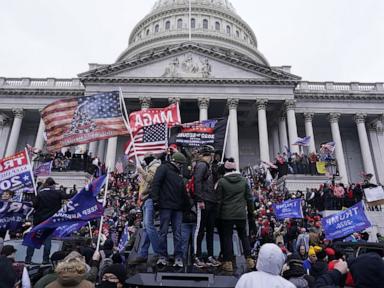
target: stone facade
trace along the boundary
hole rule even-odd
[[[289,67],[271,67],[257,48],[257,40],[251,28],[238,16],[230,3],[224,0],[192,0],[191,18],[195,21],[189,21],[188,1],[180,0],[171,1],[161,0],[156,2],[153,10],[132,30],[128,47],[112,65],[91,64],[89,70],[72,79],[62,79],[0,78],[0,157],[11,154],[28,144],[43,148],[44,142],[43,134],[44,126],[40,119],[39,110],[55,100],[113,90],[121,88],[129,112],[143,108],[167,106],[170,102],[179,101],[182,119],[186,122],[229,115],[230,122],[227,155],[235,158],[241,166],[254,165],[261,160],[270,161],[287,145],[292,144],[298,137],[311,136],[310,151],[317,151],[321,142],[336,141],[336,153],[341,179],[345,183],[358,181],[362,171],[373,173],[377,182],[384,183],[384,140],[383,135],[384,83],[345,83],[301,81],[300,77],[289,73]],[[123,152],[123,147],[127,137],[89,144],[88,148],[112,165]],[[195,26],[191,28],[191,42],[188,38],[189,22]],[[290,146],[292,151],[297,151],[297,146]]]

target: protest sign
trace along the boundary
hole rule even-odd
[[[62,237],[65,236],[79,228],[87,224],[87,222],[93,220],[102,216],[104,212],[103,204],[99,202],[96,197],[106,180],[106,176],[101,176],[86,187],[84,188],[69,201],[56,213],[51,217],[31,229],[31,231],[25,235],[23,245],[24,245],[36,248],[40,248],[47,237],[53,233]],[[58,232],[55,231],[59,226],[60,228]]]
[[[376,187],[363,189],[366,197],[367,202],[373,202],[377,201],[384,200],[384,191],[382,186],[378,186]]]
[[[28,156],[25,150],[18,153],[0,160],[0,196],[3,192],[8,190],[14,192],[13,200],[18,201],[21,199],[22,193],[34,193],[33,177],[32,170],[28,160]]]
[[[51,175],[51,173],[53,161],[49,161],[44,163],[43,163],[39,165],[39,166],[34,169],[34,175],[37,177],[43,177],[41,176],[47,177]]]
[[[301,203],[302,199],[294,199],[292,200],[288,200],[283,202],[279,204],[273,204],[273,209],[275,213],[277,219],[296,218],[303,218],[303,215]]]
[[[26,217],[32,208],[32,204],[24,202],[14,202],[0,201],[0,231],[8,230],[13,231],[20,229],[25,221]]]
[[[325,232],[326,239],[331,240],[341,238],[349,235],[356,232],[359,232],[372,226],[366,215],[364,207],[362,201],[361,201],[348,209],[329,216],[325,217],[321,220],[323,228]]]

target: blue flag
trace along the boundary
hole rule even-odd
[[[52,167],[53,161],[51,161],[43,163],[36,168],[34,170],[34,174],[36,177],[45,176],[50,176],[51,174]]]
[[[54,236],[63,237],[85,225],[89,221],[93,220],[102,216],[104,212],[103,204],[98,201],[96,197],[106,180],[106,176],[101,176],[83,189],[77,194],[64,206],[54,215],[31,229],[31,231],[24,236],[23,246],[24,245],[36,248],[40,248],[47,237],[53,233]],[[56,233],[57,228],[61,228],[57,231]]]
[[[124,230],[124,231],[119,242],[118,249],[120,253],[124,252],[125,248],[128,243],[130,237],[129,236],[128,224],[126,224]]]
[[[305,146],[309,146],[310,141],[311,137],[309,136],[305,136],[307,137],[301,138],[299,137],[297,141],[291,145]]]
[[[326,217],[321,220],[323,228],[325,232],[326,239],[331,240],[341,238],[347,236],[356,232],[359,232],[368,228],[372,226],[366,215],[364,209],[363,202],[361,201],[348,209]]]
[[[301,203],[302,199],[295,199],[291,200],[285,201],[279,204],[273,204],[274,213],[275,213],[277,219],[296,218],[303,218],[303,215]]]
[[[14,202],[0,201],[0,231],[7,231],[5,230],[15,231],[21,228],[24,222],[26,217],[32,208],[32,204],[24,202]]]

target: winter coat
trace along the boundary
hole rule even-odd
[[[83,279],[83,277],[70,273],[66,273],[66,275],[63,275],[53,282],[46,286],[46,288],[94,288],[95,286],[92,282]]]
[[[150,195],[155,205],[158,204],[160,209],[168,209],[181,211],[185,211],[188,207],[188,199],[183,178],[180,173],[180,170],[173,164],[169,162],[166,162],[159,167],[156,172],[153,180]]]
[[[195,201],[198,202],[202,201],[206,201],[214,203],[217,203],[217,198],[214,189],[213,177],[212,172],[209,166],[209,164],[203,161],[198,161],[195,166],[193,174],[194,178],[194,185],[195,197],[196,197]]]
[[[252,288],[254,287],[267,288],[271,287],[276,288],[295,288],[295,285],[290,282],[282,277],[280,275],[285,259],[282,251],[277,245],[268,243],[263,245],[260,250],[258,258],[256,267],[258,271],[249,273],[243,274],[237,283],[235,287],[238,288]]]
[[[333,288],[340,287],[339,284],[340,281],[342,277],[342,274],[337,270],[332,270],[334,271],[329,271],[321,276],[316,280],[315,288]]]
[[[312,276],[316,279],[317,279],[321,276],[327,273],[328,269],[328,265],[327,262],[321,260],[317,260],[316,262],[311,265],[310,274]]]
[[[384,283],[384,261],[378,254],[374,253],[368,253],[360,256],[350,262],[348,266],[352,274],[355,285],[356,288],[383,287]]]
[[[61,209],[62,205],[62,201],[70,198],[73,196],[70,194],[66,194],[64,191],[56,190],[53,186],[51,187],[44,188],[39,191],[37,196],[34,202],[34,207],[35,211],[33,217],[33,225],[37,225],[44,221],[53,215]]]
[[[157,168],[161,165],[161,161],[156,159],[155,159],[145,168],[145,172],[142,175],[142,179],[143,179],[140,185],[139,191],[140,199],[143,203],[148,199],[152,181],[156,172]]]
[[[254,209],[253,204],[253,200],[250,191],[249,187],[245,178],[241,176],[241,174],[236,172],[232,172],[224,175],[224,177],[219,180],[217,185],[216,192],[218,196],[218,218],[224,220],[246,220],[246,207],[248,207],[248,212],[252,214]]]

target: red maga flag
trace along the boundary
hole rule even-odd
[[[55,101],[44,108],[42,112],[42,116],[45,126],[47,138],[47,148],[50,152],[59,150],[63,147],[89,143],[94,141],[106,139],[120,135],[129,134],[124,122],[121,109],[120,95],[118,91],[113,91],[87,96]]]
[[[181,124],[181,120],[178,103],[172,104],[164,108],[159,108],[145,109],[138,111],[130,113],[129,118],[131,128],[133,133],[137,132],[139,130],[144,127],[157,124],[166,123],[169,128],[175,125]]]

